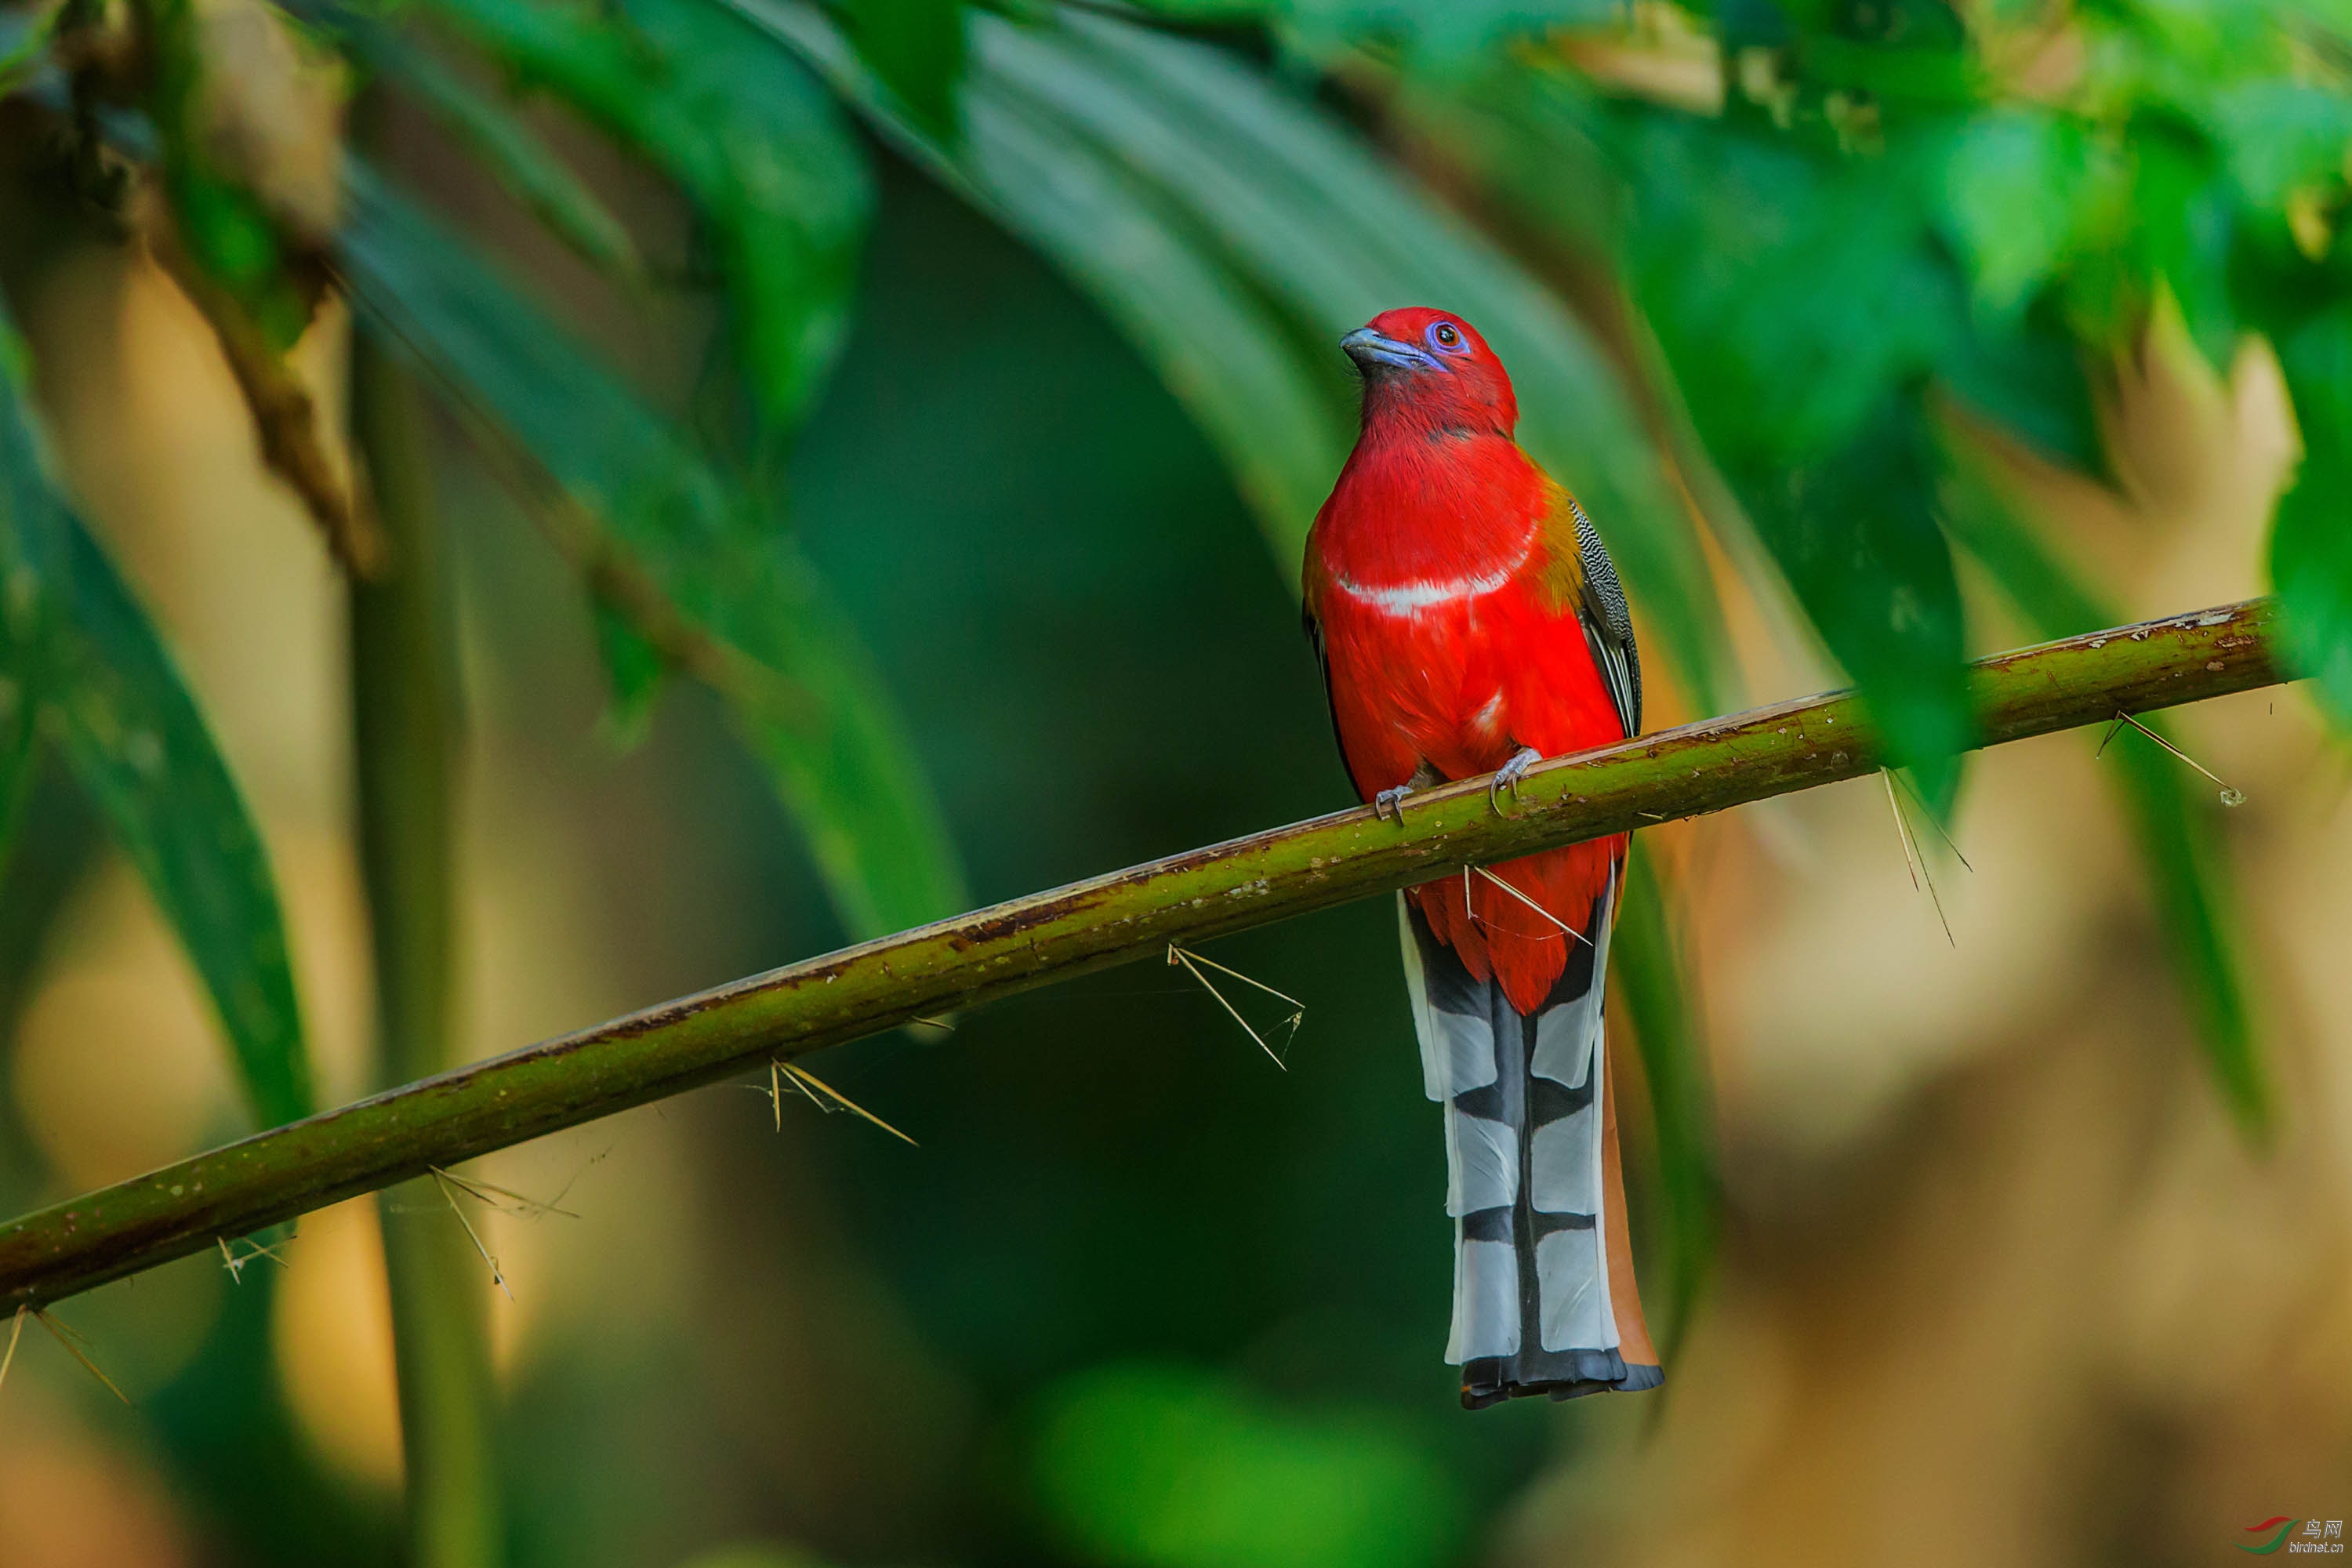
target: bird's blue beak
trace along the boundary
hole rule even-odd
[[[1347,334],[1340,341],[1340,347],[1367,375],[1381,369],[1440,370],[1444,367],[1434,355],[1409,343],[1390,337],[1367,325]]]

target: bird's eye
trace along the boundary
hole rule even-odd
[[[1431,329],[1431,340],[1439,347],[1451,350],[1461,346],[1462,337],[1458,330],[1449,322],[1440,321]]]

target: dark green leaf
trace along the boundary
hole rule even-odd
[[[13,1038],[16,1024],[40,980],[45,940],[104,842],[101,824],[86,793],[75,782],[54,747],[43,749],[20,805],[19,836],[13,856],[0,868],[0,1038]]]
[[[316,1110],[280,911],[262,841],[186,688],[145,614],[94,540],[69,515],[63,518],[69,565],[67,629],[61,633],[58,690],[54,700],[66,755],[178,934],[210,992],[236,1053],[254,1107],[266,1123],[291,1122]]]
[[[1975,410],[2050,458],[2091,477],[2105,479],[2108,471],[2084,348],[2064,332],[2045,327],[2030,316],[2013,322],[1982,321],[1944,358],[1938,372],[1948,389]]]
[[[1612,973],[1641,1053],[1656,1131],[1659,1196],[1666,1239],[1660,1250],[1669,1262],[1659,1347],[1669,1356],[1680,1341],[1712,1263],[1719,1194],[1709,1068],[1689,976],[1682,962],[1668,910],[1668,889],[1654,858],[1638,839],[1629,858],[1618,921],[1610,944]]]
[[[813,848],[845,925],[861,936],[915,925],[963,907],[965,896],[951,846],[903,724],[853,632],[776,520],[740,488],[731,487],[685,440],[459,241],[360,172],[342,250],[357,305],[478,433],[519,448],[562,492],[551,507],[557,532],[607,582],[649,591],[698,640],[694,672],[721,691]]]
[[[586,6],[525,0],[431,0],[431,6],[525,79],[544,83],[676,178],[710,226],[732,290],[739,353],[766,420],[774,429],[789,429],[805,412],[845,337],[858,252],[872,202],[865,158],[826,90],[801,65],[727,11],[704,0],[626,0],[614,19]]]
[[[22,656],[33,651],[10,640],[5,627],[0,627],[0,873],[5,873],[37,757],[37,670],[30,658]]]
[[[2181,763],[2143,734],[2115,735],[2101,757],[2126,810],[2172,956],[2174,973],[2189,1003],[2209,1065],[2230,1107],[2250,1136],[2261,1137],[2269,1126],[2272,1108],[2266,1073],[2251,1017],[2233,899],[2233,875],[2215,818],[2218,804],[2191,799],[2191,776]],[[1947,515],[1957,539],[1985,568],[2040,637],[2054,639],[2119,624],[2123,617],[2095,596],[2012,515],[1978,477],[1962,473],[1947,491]],[[2147,715],[2139,722],[2169,741],[2169,725],[2158,715]]]
[[[951,146],[958,137],[957,91],[965,69],[967,51],[965,7],[961,0],[840,0],[839,6],[858,55],[876,78],[893,93],[911,121],[943,144]]]
[[[262,841],[187,689],[150,620],[103,552],[49,486],[36,425],[16,375],[0,375],[0,613],[15,661],[40,668],[35,683],[73,770],[175,930],[216,1006],[256,1110],[267,1124],[295,1121],[315,1110],[283,925]]]
[[[1962,331],[1966,301],[1952,269],[1933,243],[1923,195],[1938,168],[1922,153],[1835,164],[1779,142],[1715,132],[1683,118],[1645,120],[1618,145],[1644,170],[1627,246],[1634,281],[1708,446],[1727,468],[1805,463],[1849,445],[1864,423],[1881,416],[1891,393],[1932,373]]]
[[[2315,319],[2279,344],[2305,453],[2295,484],[2280,503],[2271,544],[2271,569],[2292,654],[2300,671],[2313,679],[2315,694],[2340,725],[2352,725],[2352,526],[2347,526],[2347,509],[2352,509],[2352,310],[2340,307]]]
[[[1957,280],[1930,241],[1921,190],[1930,167],[1920,155],[1838,163],[1746,134],[1720,134],[1683,120],[1654,119],[1638,127],[1629,144],[1649,161],[1629,247],[1639,285],[1700,433],[1823,642],[1857,681],[1902,764],[1914,770],[1937,810],[1948,808],[1971,729],[1962,671],[1962,617],[1948,549],[1931,510],[1936,463],[1917,411],[1920,384],[1963,338],[1966,311]]]
[[[1932,511],[1937,469],[1915,403],[1891,395],[1876,416],[1861,426],[1846,447],[1817,458],[1775,469],[1755,467],[1727,470],[1757,527],[1832,655],[1853,673],[1899,765],[1913,769],[1927,802],[1940,814],[1948,812],[1959,779],[1959,753],[1974,741],[1964,669],[1964,622],[1948,547]]]
[[[592,598],[594,630],[610,686],[610,701],[602,725],[608,737],[624,748],[637,745],[646,733],[669,671],[659,650],[629,621],[627,615],[601,595]]]

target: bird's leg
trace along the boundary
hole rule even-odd
[[[1444,782],[1443,777],[1430,763],[1423,759],[1404,784],[1377,792],[1371,803],[1377,820],[1393,819],[1401,827],[1404,824],[1403,799],[1412,792]]]
[[[1490,807],[1498,815],[1504,815],[1499,794],[1507,789],[1516,800],[1521,779],[1531,765],[1542,759],[1542,754],[1532,747],[1523,747],[1495,773],[1489,786]]]

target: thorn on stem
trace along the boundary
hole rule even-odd
[[[126,1405],[131,1403],[121,1390],[95,1363],[78,1342],[82,1336],[42,1308],[33,1307],[26,1310],[48,1331],[60,1345],[88,1372]],[[10,1351],[13,1355],[15,1339],[12,1331]]]
[[[771,1064],[771,1095],[776,1110],[777,1129],[782,1130],[781,1111],[783,1082],[788,1080],[822,1112],[830,1114],[845,1110],[911,1146],[919,1147],[915,1140],[798,1066],[772,1058]]]
[[[240,1285],[243,1268],[264,1257],[282,1268],[288,1266],[275,1247],[259,1243],[249,1237],[237,1238],[248,1250],[241,1254],[233,1250],[229,1237],[215,1237],[224,1259],[224,1267],[230,1273],[233,1282]]]
[[[1898,773],[1889,770],[1882,770],[1906,795],[1909,795],[1917,810],[1927,817],[1965,870],[1973,873],[1973,867],[1949,833],[1946,830],[1912,785]]]
[[[467,1237],[490,1271],[494,1285],[512,1301],[514,1298],[497,1260],[488,1251],[456,1199],[457,1190],[472,1192],[471,1185],[438,1167],[427,1167],[436,1183],[452,1214],[456,1215]]]
[[[28,1306],[20,1306],[13,1316],[5,1352],[0,1354],[0,1387],[5,1387],[5,1379],[17,1348],[25,1321],[31,1310]]]
[[[2124,724],[2128,724],[2220,787],[2220,801],[2226,807],[2235,807],[2245,803],[2247,796],[2192,757],[2172,742],[2129,713],[2118,710],[2094,759],[2104,753],[2106,744]]]
[[[1304,1005],[1296,998],[1240,972],[1171,943],[1168,949],[1168,963],[1172,966],[1181,966],[1201,984],[1280,1069],[1287,1071],[1286,1060],[1197,965],[1206,965],[1285,1002],[1295,1010],[1282,1022],[1287,1030],[1284,1039],[1285,1050],[1293,1043],[1304,1019]]]
[[[1927,872],[1915,843],[1896,794],[1895,778],[1892,770],[1881,769],[1887,795],[1916,892],[1924,885],[1938,917],[1949,944],[1956,949],[1957,942],[1930,874]]]

